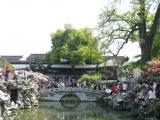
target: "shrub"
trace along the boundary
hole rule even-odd
[[[14,66],[10,63],[8,61],[4,60],[5,61],[0,61],[0,67],[4,69],[4,71],[6,67],[10,67],[8,68],[12,71],[10,72],[14,72]]]
[[[78,80],[78,82],[89,81],[92,83],[96,82],[97,81],[101,80],[101,74],[90,74],[92,75],[88,74],[83,74],[83,76],[82,74]]]
[[[155,59],[147,62],[145,67],[143,71],[142,72],[142,76],[145,77],[155,79],[160,79],[160,60],[157,60]]]

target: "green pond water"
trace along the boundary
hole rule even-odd
[[[19,110],[12,115],[8,120],[48,120],[132,120],[128,117],[128,113],[126,112],[115,111],[108,108],[106,105],[97,103],[95,102],[42,102],[38,103],[40,104],[39,108],[35,108],[24,110]]]

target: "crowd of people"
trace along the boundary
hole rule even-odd
[[[151,100],[155,100],[156,98],[160,98],[160,82],[156,81],[153,80],[153,81],[141,83],[142,86],[145,86],[141,88],[143,89],[140,89],[138,93],[137,94],[139,100],[142,101]]]
[[[160,82],[152,80],[149,82],[141,82],[140,85],[142,86],[140,90],[137,93],[137,97],[136,97],[139,101],[154,100],[157,98],[160,98]],[[116,83],[112,85],[111,90],[111,94],[122,93],[122,92],[124,93],[128,91],[133,89],[134,86],[133,86],[128,82],[129,83],[125,82],[120,82],[118,79]]]
[[[91,88],[95,90],[106,90],[106,85],[104,84],[91,83],[88,81],[87,80],[80,83],[74,78],[70,79],[61,79],[63,78],[55,79],[49,79],[49,77],[44,75],[38,74],[39,73],[34,74],[30,69],[30,71],[24,70],[15,70],[11,72],[10,68],[8,67],[5,68],[5,69],[0,68],[0,79],[3,80],[7,81],[10,80],[16,80],[23,75],[23,77],[26,77],[26,79],[31,77],[32,75],[32,77],[37,83],[39,87],[39,89],[46,89],[61,88],[70,87],[74,88],[76,87],[87,88]]]
[[[47,80],[44,81],[46,82],[39,82],[39,89],[48,89],[59,88],[72,87],[91,88],[95,90],[106,90],[107,88],[107,84],[91,83],[88,81],[84,81],[80,83],[78,83],[76,79],[67,80],[59,79],[54,80],[50,80],[45,77]],[[145,89],[141,88],[137,94],[137,98],[142,101],[144,101],[148,99],[151,100],[158,98],[160,98],[160,82],[156,81],[152,81],[148,82],[144,82],[140,83],[144,85],[141,86],[145,86]],[[126,92],[130,90],[132,90],[133,87],[131,83],[127,82],[122,82],[118,80],[108,89],[111,89],[111,94],[122,93],[122,92]],[[7,67],[4,69],[0,68],[0,79],[7,81],[11,79],[16,81],[19,75],[18,71],[16,70],[12,73],[9,67]],[[38,79],[40,75],[34,75],[34,79],[37,80],[42,81]],[[44,79],[44,78],[42,75],[40,78]],[[149,89],[146,89],[147,88]]]
[[[120,82],[118,79],[117,82],[113,84],[111,88],[111,92],[112,94],[121,92],[125,92],[129,89],[131,89],[130,83],[129,85],[127,82]]]
[[[86,88],[96,90],[103,90],[105,91],[107,89],[106,84],[94,83],[92,83],[87,80],[79,83],[76,79],[72,79],[68,80],[66,79],[64,80],[60,78],[55,80],[50,80],[45,83],[40,85],[40,89],[47,89],[62,88]]]

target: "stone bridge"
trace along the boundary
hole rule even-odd
[[[62,97],[69,96],[73,96],[77,97],[80,101],[96,101],[100,98],[106,94],[106,92],[104,91],[96,90],[85,88],[71,88],[65,87],[67,88],[61,88],[47,89],[43,89],[38,92],[40,92],[40,96],[39,100],[48,101],[60,101],[64,98]],[[70,99],[73,100],[75,99]]]

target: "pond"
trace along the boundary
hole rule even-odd
[[[112,110],[108,108],[107,107],[106,105],[97,103],[95,102],[75,102],[71,101],[73,102],[42,102],[38,103],[40,104],[39,108],[36,108],[24,110],[18,110],[18,112],[15,112],[14,115],[7,119],[10,120],[50,120],[128,120],[130,119],[128,116],[127,112],[117,111]]]

